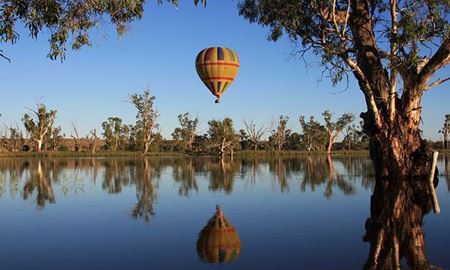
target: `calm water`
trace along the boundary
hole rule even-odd
[[[361,269],[369,256],[370,244],[363,241],[366,220],[370,215],[370,199],[375,183],[371,161],[364,157],[336,157],[330,162],[324,157],[307,157],[291,159],[249,159],[220,162],[216,159],[201,158],[115,159],[0,159],[0,269],[266,269]],[[437,190],[442,212],[439,216],[429,212],[424,218],[423,232],[426,240],[426,254],[430,263],[450,270],[449,244],[450,240],[450,189],[449,164],[440,159],[438,166],[440,172]],[[235,228],[239,236],[240,245],[230,240],[217,238],[215,244],[220,245],[220,241],[227,242],[221,256],[222,263],[211,263],[203,253],[208,252],[208,247],[196,250],[200,232],[214,214],[216,205],[220,206],[226,218]]]

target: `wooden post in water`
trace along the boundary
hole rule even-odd
[[[436,165],[438,156],[438,152],[434,150],[432,164],[430,175],[429,178],[429,187],[433,202],[433,209],[435,214],[439,214],[440,212],[440,208],[436,192],[434,186],[434,178]]]

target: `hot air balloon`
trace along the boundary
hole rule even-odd
[[[228,263],[239,257],[241,245],[239,236],[237,231],[225,217],[219,206],[216,206],[216,212],[210,219],[207,224],[200,233],[197,242],[197,252],[201,259],[210,263]]]
[[[221,95],[223,94],[236,77],[240,66],[238,55],[233,50],[223,47],[211,47],[202,50],[197,56],[196,61],[196,69],[200,78],[213,95],[217,97],[215,102],[219,103]]]

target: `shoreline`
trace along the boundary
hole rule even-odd
[[[0,158],[17,157],[31,157],[66,158],[86,158],[131,157],[142,157],[142,153],[135,151],[100,151],[93,155],[89,152],[83,152],[61,151],[59,152],[0,152]],[[307,156],[325,156],[328,154],[324,151],[295,151],[289,150],[280,152],[263,150],[257,151],[246,150],[244,151],[238,151],[234,153],[234,158],[269,158]],[[197,153],[164,152],[163,152],[152,152],[147,153],[146,157],[210,157],[217,158],[218,156],[209,154]],[[338,150],[332,152],[332,156],[369,156],[370,154],[368,150]],[[441,154],[450,154],[450,150],[438,149],[437,151]],[[224,158],[229,158],[229,155],[225,155]]]

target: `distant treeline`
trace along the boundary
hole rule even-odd
[[[3,126],[0,130],[0,151],[15,152],[22,151],[49,152],[66,151],[95,153],[99,150],[115,152],[120,151],[134,151],[146,154],[150,152],[174,152],[192,154],[224,155],[226,152],[232,155],[236,151],[257,151],[261,150],[272,151],[310,151],[330,153],[334,150],[346,150],[351,151],[368,149],[368,137],[362,130],[362,123],[354,124],[355,114],[345,113],[333,121],[332,112],[327,110],[322,113],[323,119],[317,120],[312,116],[307,118],[301,114],[297,120],[300,124],[301,130],[292,130],[288,128],[289,117],[281,115],[277,120],[265,125],[257,125],[252,119],[243,121],[243,129],[236,130],[232,118],[208,120],[208,131],[204,134],[199,133],[199,119],[187,113],[178,115],[179,126],[174,129],[171,139],[163,138],[159,131],[158,118],[160,114],[154,108],[155,97],[151,95],[149,90],[145,90],[142,94],[133,94],[129,96],[129,101],[137,110],[136,120],[135,124],[125,124],[120,117],[114,116],[108,118],[101,124],[102,128],[101,135],[94,129],[84,136],[79,135],[76,125],[72,122],[72,135],[68,137],[62,133],[61,127],[53,125],[58,114],[56,110],[49,110],[43,103],[38,100],[35,108],[29,110],[22,116],[23,129],[18,125]],[[435,142],[434,147],[443,148],[443,142]],[[335,142],[338,137],[341,141]]]

